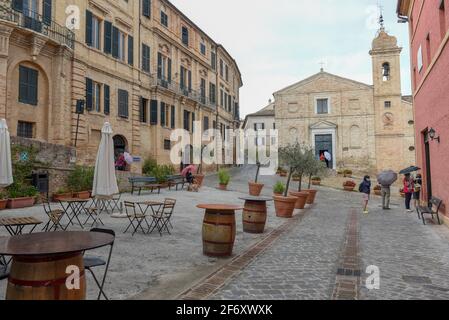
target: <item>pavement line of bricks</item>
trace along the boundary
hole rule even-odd
[[[348,220],[346,230],[346,235],[342,249],[333,292],[332,297],[333,300],[358,300],[362,273],[361,270],[360,247],[358,213],[357,209],[351,209]]]
[[[273,245],[277,239],[295,227],[297,224],[302,222],[304,217],[309,213],[311,208],[309,208],[296,215],[268,234],[262,239],[233,259],[216,271],[211,274],[194,286],[178,296],[176,300],[205,300],[217,293],[222,288],[225,286],[237,276],[252,262],[259,256]]]

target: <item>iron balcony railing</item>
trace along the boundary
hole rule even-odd
[[[14,23],[23,28],[31,30],[46,36],[58,43],[66,46],[74,50],[75,38],[75,34],[68,28],[60,25],[52,20],[48,19],[44,19],[42,15],[25,9],[22,12],[0,5],[0,19],[6,20]]]
[[[164,88],[173,92],[179,95],[181,95],[205,106],[215,110],[217,106],[216,102],[212,101],[209,97],[205,96],[199,92],[189,88],[181,84],[165,78],[159,77],[156,73],[150,77],[151,86],[156,86]]]

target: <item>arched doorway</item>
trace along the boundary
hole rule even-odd
[[[113,137],[114,147],[114,155],[116,159],[121,155],[119,154],[125,153],[127,150],[127,143],[126,138],[120,135],[117,135]]]

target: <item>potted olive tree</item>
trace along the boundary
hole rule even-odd
[[[297,209],[301,209],[301,210],[305,208],[306,202],[309,196],[309,192],[306,190],[302,190],[302,184],[303,178],[305,174],[310,166],[313,159],[313,150],[309,147],[303,147],[298,150],[296,161],[297,161],[295,168],[295,172],[294,176],[296,176],[298,184],[298,191],[290,191],[290,195],[298,198],[295,207]]]
[[[230,181],[230,175],[228,171],[224,169],[220,169],[218,173],[219,185],[219,189],[225,191],[226,191]]]
[[[297,141],[297,143],[288,145],[279,149],[279,159],[283,166],[289,168],[288,172],[288,177],[286,187],[283,196],[274,196],[275,207],[277,216],[284,218],[292,218],[298,198],[293,196],[289,195],[289,189],[291,180],[293,175],[298,169],[301,164],[302,155],[303,151],[301,146]]]
[[[257,169],[255,178],[254,182],[249,181],[249,194],[252,196],[260,196],[261,193],[263,188],[264,188],[264,184],[258,183],[258,181],[260,170],[261,164],[258,160],[257,163]]]
[[[348,181],[344,182],[343,187],[345,191],[353,192],[356,186],[356,183],[355,182],[351,180],[346,180]]]
[[[285,186],[282,182],[278,181],[274,186],[273,188],[273,192],[275,196],[282,196],[285,191]]]
[[[70,174],[67,180],[68,187],[71,191],[74,198],[85,199],[89,199],[90,197],[93,184],[94,176],[94,168],[92,167],[77,166]]]
[[[309,160],[308,164],[309,164],[306,170],[306,174],[308,174],[308,187],[307,191],[309,192],[309,196],[307,200],[307,204],[311,205],[315,203],[316,197],[318,190],[310,188],[312,187],[312,186],[313,177],[318,175],[325,176],[328,171],[327,167],[326,166],[323,162],[316,158],[313,152],[313,150],[309,155]],[[321,182],[321,177],[320,179],[320,184]]]

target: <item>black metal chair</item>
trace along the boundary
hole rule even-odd
[[[107,300],[109,300],[107,296],[104,291],[104,286],[109,267],[113,249],[115,238],[115,231],[95,228],[89,231],[93,232],[97,232],[109,234],[113,236],[114,240],[109,244],[110,248],[108,257],[107,261],[99,257],[89,256],[84,256],[84,263],[85,269],[89,271],[92,275],[95,282],[100,290],[97,300],[100,300],[102,295]],[[105,271],[101,283],[100,282],[97,277],[93,271],[94,268],[103,267],[101,266],[105,266]]]
[[[160,207],[160,208],[156,213],[152,215],[152,222],[149,229],[150,234],[157,228],[162,237],[164,231],[171,235],[169,227],[173,229],[173,225],[171,224],[171,220],[176,204],[177,200],[168,198],[164,200],[164,205]]]
[[[45,197],[42,197],[42,202],[45,212],[48,217],[48,221],[42,230],[46,232],[52,231],[52,230],[56,231],[59,227],[62,231],[66,229],[61,225],[61,220],[64,215],[64,210],[60,209],[58,209],[54,210],[51,206],[49,199]]]
[[[150,225],[148,224],[147,215],[138,211],[138,209],[135,203],[126,201],[124,203],[126,214],[129,220],[129,224],[124,233],[128,232],[129,228],[133,228],[133,232],[132,236],[133,236],[137,233],[139,229],[144,233],[147,233],[146,232],[142,226],[142,223],[145,222],[148,229],[149,231],[150,229]]]
[[[7,279],[9,277],[8,264],[4,256],[0,256],[0,281]]]

